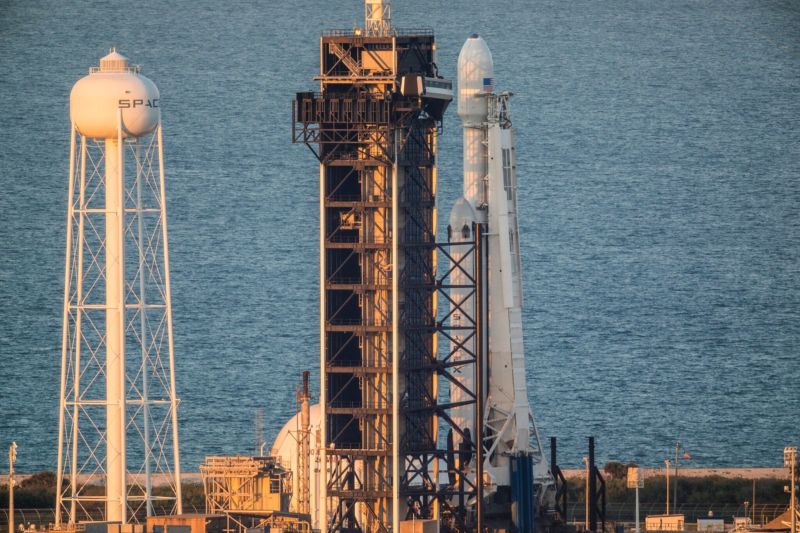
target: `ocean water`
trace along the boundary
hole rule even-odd
[[[431,27],[437,32],[440,71],[452,79],[460,45],[471,32],[482,33],[494,53],[497,88],[514,91],[525,298],[524,315],[530,397],[542,436],[559,435],[562,463],[578,466],[589,434],[597,435],[599,457],[658,465],[679,438],[697,466],[780,465],[784,445],[800,443],[800,8],[792,1],[699,0],[523,1],[490,2],[395,0],[394,17],[399,27]],[[81,2],[1,0],[0,15],[0,447],[19,442],[18,470],[55,469],[60,330],[68,157],[68,97],[71,86],[113,45],[133,59],[160,88],[164,123],[177,374],[184,469],[193,470],[205,454],[249,453],[254,446],[254,413],[261,407],[268,442],[294,410],[294,387],[303,368],[318,376],[317,164],[309,150],[290,143],[290,101],[295,91],[315,88],[320,30],[352,27],[363,13],[359,0],[287,2],[269,1]],[[444,221],[460,187],[461,135],[454,107],[449,111],[440,145],[440,221]]]

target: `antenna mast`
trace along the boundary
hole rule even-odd
[[[390,34],[391,30],[391,0],[365,0],[365,25],[366,35],[373,36],[386,36]]]

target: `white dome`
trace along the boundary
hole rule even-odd
[[[122,137],[137,137],[150,133],[155,130],[160,121],[159,98],[159,91],[152,81],[138,73],[138,69],[129,67],[127,58],[112,49],[111,53],[101,59],[99,68],[91,70],[89,75],[81,79],[74,85],[70,97],[70,116],[80,134],[92,138],[117,138],[120,111],[121,113]]]
[[[485,98],[479,96],[484,90],[485,80],[493,80],[493,62],[491,53],[485,41],[478,34],[473,34],[463,45],[458,58],[458,88],[457,111],[462,120],[466,124],[478,124],[484,121],[487,115],[487,102]]]
[[[457,199],[450,213],[449,221],[449,225],[451,229],[451,235],[450,240],[453,242],[468,241],[472,241],[472,225],[477,220],[477,216],[475,210],[470,202],[462,196]],[[463,233],[465,225],[469,228],[469,234],[465,236]]]

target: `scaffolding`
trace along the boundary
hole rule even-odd
[[[481,279],[487,264],[485,224],[473,223],[471,227],[455,228],[449,226],[447,243],[440,243],[437,248],[447,268],[440,274],[436,284],[437,295],[442,297],[448,306],[448,312],[438,318],[437,333],[447,344],[447,349],[438,359],[438,377],[442,383],[437,410],[437,416],[442,429],[447,428],[445,452],[441,454],[439,463],[446,468],[446,483],[440,484],[438,498],[441,510],[440,525],[442,531],[457,532],[483,531],[483,509],[483,474],[485,445],[479,447],[484,430],[483,426],[485,377],[484,372],[488,342],[485,319],[487,303],[486,285]],[[460,408],[472,409],[472,434],[468,419],[461,423],[455,413]],[[458,447],[454,446],[456,436],[460,438]],[[464,377],[469,375],[472,379],[465,382]],[[450,394],[457,389],[460,394]]]
[[[206,457],[200,468],[205,496],[205,512],[211,514],[235,512],[252,512],[269,511],[288,512],[292,489],[292,480],[291,473],[282,467],[274,457],[213,456]]]

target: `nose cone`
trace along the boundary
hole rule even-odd
[[[486,99],[479,96],[487,88],[491,89],[493,82],[493,62],[491,53],[485,41],[478,34],[473,34],[463,45],[458,58],[458,94],[457,109],[460,117],[465,124],[482,122],[487,113],[487,106]]]
[[[449,224],[451,234],[449,239],[454,242],[458,242],[471,240],[472,236],[472,225],[477,220],[477,216],[475,210],[469,201],[462,196],[455,203],[450,213]]]

